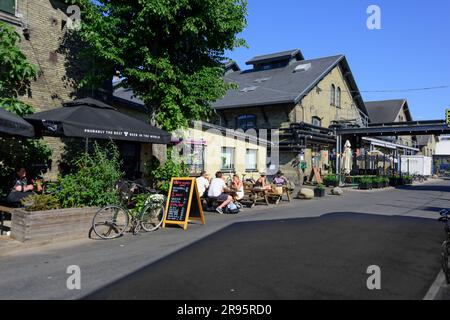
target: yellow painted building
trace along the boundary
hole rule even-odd
[[[190,128],[175,134],[180,142],[175,146],[183,155],[190,167],[192,175],[199,175],[204,170],[213,175],[219,170],[227,174],[237,173],[241,178],[244,174],[246,178],[255,178],[259,176],[259,173],[265,171],[267,155],[267,140],[257,139],[254,135],[246,134],[239,130],[235,131],[219,126],[203,122],[195,122]]]

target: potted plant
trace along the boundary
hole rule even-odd
[[[317,197],[325,197],[325,186],[323,184],[319,184],[314,190],[314,196]]]
[[[365,176],[360,179],[359,188],[361,190],[368,190],[372,189],[372,177],[369,176]]]
[[[412,176],[408,175],[407,175],[403,177],[403,184],[408,185],[412,185],[413,181],[413,180]]]
[[[401,185],[402,181],[401,177],[398,175],[394,175],[389,178],[390,182],[391,187],[392,186],[396,186]]]
[[[389,187],[390,183],[390,181],[389,177],[385,176],[381,179],[383,179],[384,188],[385,188]]]
[[[383,178],[378,176],[377,177],[373,177],[372,180],[372,187],[376,189],[384,188],[383,187],[384,185]]]
[[[324,182],[325,186],[330,187],[338,187],[339,185],[339,180],[337,175],[330,175],[332,174],[325,176],[323,180],[324,180]]]

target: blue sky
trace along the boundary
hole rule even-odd
[[[246,69],[245,61],[257,55],[297,48],[301,49],[306,59],[338,54],[345,54],[361,91],[396,90],[450,85],[450,0],[375,0],[371,1],[361,0],[336,1],[332,0],[271,0],[249,0],[248,26],[241,36],[248,42],[249,49],[240,48],[227,54],[231,58],[236,60],[242,69]],[[407,98],[414,120],[443,119],[445,107],[450,107],[450,87],[438,90],[386,93],[362,93],[365,101],[403,98]],[[365,24],[369,16],[366,12],[369,5],[378,5],[381,9],[382,30],[369,30]]]

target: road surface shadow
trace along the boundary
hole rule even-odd
[[[423,299],[440,268],[440,248],[443,226],[435,220],[400,216],[387,216],[345,212],[336,212],[316,218],[292,219],[236,223],[107,286],[85,297],[85,299],[157,299],[204,300],[285,299],[289,300],[310,299]],[[381,290],[368,290],[367,285],[367,268],[375,264],[381,268]]]

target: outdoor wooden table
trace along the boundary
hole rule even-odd
[[[292,195],[294,190],[292,188],[285,186],[283,186],[283,193],[287,195],[287,198],[290,203],[292,200]]]
[[[266,190],[262,190],[259,188],[254,188],[250,190],[250,196],[253,203],[253,205],[257,205],[260,201],[262,204],[269,205],[268,193]]]

